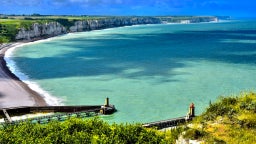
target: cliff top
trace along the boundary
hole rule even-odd
[[[203,114],[199,116],[190,124],[188,129],[185,133],[185,137],[189,139],[197,139],[205,141],[207,143],[255,143],[256,127],[256,94],[252,92],[248,92],[246,93],[242,93],[237,96],[224,97],[220,97],[217,101],[209,106]]]
[[[50,16],[45,15],[43,16],[38,14],[28,15],[1,15],[0,13],[0,43],[6,43],[17,40],[16,37],[20,29],[31,30],[31,28],[34,23],[43,24],[51,22],[56,22],[63,26],[67,31],[68,33],[72,26],[74,26],[76,21],[80,21],[103,20],[118,20],[119,18],[119,22],[114,23],[116,24],[110,24],[114,22],[110,22],[109,24],[104,23],[105,26],[93,26],[89,28],[84,28],[81,30],[76,30],[72,29],[71,32],[86,30],[97,29],[101,29],[105,28],[121,26],[139,24],[149,24],[165,22],[164,23],[170,22],[173,23],[181,23],[183,19],[184,20],[189,21],[189,23],[207,22],[216,20],[217,18],[213,16],[154,16],[156,17],[148,16],[85,16],[87,15],[81,16],[60,16],[48,15]],[[20,37],[20,39],[31,39],[29,38],[23,38],[29,36],[22,36],[24,37]],[[120,20],[122,21],[127,20],[127,21],[120,24]],[[57,32],[57,34],[62,34],[59,32]],[[55,36],[56,34],[52,35],[50,36]],[[40,36],[40,34],[37,35]]]

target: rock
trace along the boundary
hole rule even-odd
[[[41,24],[35,23],[29,28],[31,29],[26,30],[25,28],[21,28],[18,32],[15,39],[18,40],[29,40],[42,37],[50,37],[55,36],[66,33],[67,32],[65,27],[56,22],[48,22],[50,23]]]
[[[136,25],[141,24],[157,24],[161,23],[161,20],[157,18],[149,17],[121,17],[119,18],[109,18],[97,20],[96,20],[78,21],[74,23],[74,26],[72,26],[69,28],[70,32],[77,32],[93,30],[108,28],[124,26]]]

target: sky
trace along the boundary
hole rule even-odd
[[[176,15],[209,15],[222,16],[245,17],[256,17],[256,0],[0,0],[0,14],[31,14],[36,13],[44,15],[122,15],[143,16]]]

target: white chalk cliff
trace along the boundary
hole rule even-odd
[[[16,40],[30,40],[43,38],[47,37],[51,37],[71,32],[77,32],[94,30],[108,28],[116,27],[133,25],[144,24],[157,24],[161,23],[161,20],[157,18],[151,17],[123,17],[117,18],[119,17],[115,17],[113,18],[109,18],[97,20],[93,20],[75,21],[73,26],[67,28],[59,23],[57,22],[53,22],[45,23],[41,24],[37,23],[32,24],[30,28],[27,29],[23,28],[19,29],[19,30],[16,36]]]

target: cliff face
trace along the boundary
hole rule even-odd
[[[134,17],[132,18],[113,18],[97,20],[96,20],[78,21],[74,23],[74,26],[71,26],[69,30],[71,31],[69,32],[77,32],[93,30],[100,29],[116,27],[133,25],[144,24],[157,24],[161,23],[161,20],[157,18],[147,17]]]
[[[197,17],[193,17],[189,16],[191,17],[109,17],[96,20],[87,20],[69,21],[65,18],[65,22],[70,24],[61,23],[64,25],[62,25],[55,21],[56,22],[51,22],[42,24],[34,23],[29,29],[21,28],[16,36],[16,40],[27,40],[40,39],[46,37],[51,37],[63,34],[70,32],[78,32],[94,30],[116,27],[125,26],[144,24],[155,24],[172,22],[177,23],[193,23],[206,22],[215,21],[219,20],[215,17],[208,16],[202,17],[203,16]]]
[[[125,17],[121,17],[119,18],[109,18],[97,20],[92,20],[78,21],[74,22],[74,25],[68,28],[68,30],[58,22],[51,22],[43,24],[34,23],[30,28],[30,29],[26,30],[25,28],[21,28],[16,36],[16,40],[27,40],[36,39],[44,37],[51,37],[63,34],[70,32],[77,32],[94,30],[107,28],[125,26],[143,24],[157,24],[161,23],[161,20],[157,18],[149,17],[129,17],[123,18]]]
[[[174,17],[176,16],[171,16],[169,17],[160,17],[160,18],[163,22],[164,23],[194,23],[209,22],[215,21],[216,23],[218,20],[218,18],[214,16],[184,16],[178,17],[180,16],[176,17],[178,16]]]
[[[25,28],[21,28],[18,32],[16,36],[16,40],[29,40],[38,38],[43,37],[50,37],[55,36],[66,33],[67,31],[65,27],[56,22],[48,22],[50,23],[41,24],[35,23],[29,28],[31,29],[26,30]]]

